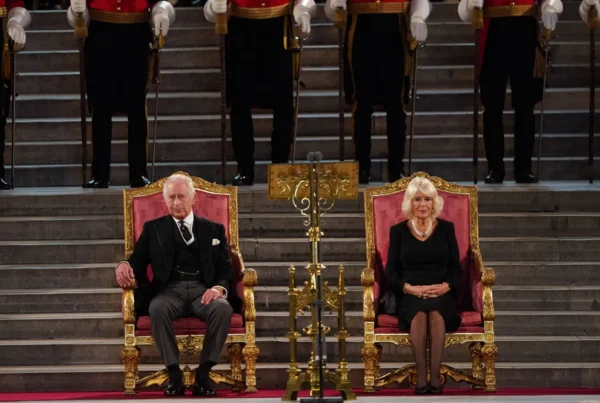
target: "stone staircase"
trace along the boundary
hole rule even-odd
[[[17,114],[16,185],[20,187],[41,186],[80,186],[80,145],[78,56],[73,35],[66,22],[64,11],[34,12],[32,25],[27,32],[27,49],[17,57],[17,67],[19,72]],[[163,176],[180,169],[210,180],[220,181],[219,78],[217,41],[212,25],[205,21],[200,8],[178,10],[177,22],[170,31],[161,61],[163,72],[159,101],[157,156],[157,176]],[[429,21],[428,44],[419,56],[419,86],[413,156],[414,168],[455,180],[470,180],[472,154],[472,67],[473,43],[471,26],[459,21],[455,3],[436,3]],[[586,180],[589,64],[588,30],[578,16],[576,2],[567,2],[556,31],[557,39],[552,43],[554,71],[549,77],[546,101],[546,119],[540,175],[543,180]],[[320,150],[328,161],[338,159],[337,66],[337,32],[325,17],[321,6],[313,26],[313,36],[306,44],[303,56],[303,81],[307,87],[301,91],[297,156],[301,161],[309,151]],[[255,111],[257,180],[264,181],[270,151],[271,111]],[[119,186],[127,183],[126,121],[119,115],[114,123],[112,183]],[[373,118],[373,180],[386,180],[386,165],[385,113],[377,112]],[[346,110],[346,158],[353,158],[349,106]],[[512,158],[512,112],[507,111],[507,158]],[[230,179],[235,171],[232,151],[229,143],[227,173]],[[154,88],[150,87],[148,110],[154,111]],[[484,173],[485,161],[481,157],[479,172]],[[478,148],[483,158],[483,141]],[[506,161],[510,177],[512,164]],[[151,129],[155,117],[149,116]],[[510,92],[505,105],[510,106]],[[10,143],[6,155],[10,159]],[[91,136],[88,142],[91,156]]]
[[[123,333],[120,305],[121,292],[114,279],[114,263],[123,257],[122,197],[120,189],[94,191],[71,188],[24,188],[0,194],[0,339],[0,387],[6,391],[31,390],[121,390],[124,372],[119,357]],[[596,387],[600,371],[600,186],[573,182],[548,182],[535,186],[480,186],[479,199],[481,245],[485,264],[496,269],[498,279],[494,288],[497,343],[499,347],[497,370],[499,387]],[[289,351],[287,338],[287,266],[296,265],[299,283],[306,278],[304,267],[310,253],[299,216],[287,202],[268,201],[264,185],[239,189],[240,246],[247,266],[257,269],[260,284],[256,289],[258,343],[261,353],[257,377],[259,388],[284,388]],[[362,332],[360,272],[365,265],[364,217],[361,200],[340,202],[324,224],[323,255],[327,268],[325,276],[334,283],[339,262],[346,266],[347,296],[347,323],[351,334],[348,349],[353,385],[362,386],[361,358]],[[384,369],[412,360],[409,348],[385,346]],[[159,356],[153,348],[143,348],[140,375],[161,367]],[[467,369],[469,360],[467,348],[453,347],[446,351],[445,361]],[[300,358],[306,361],[311,347],[307,339],[300,341]],[[333,340],[328,346],[330,361],[337,360],[337,349]],[[324,321],[335,328],[335,317],[327,316]],[[183,362],[195,364],[197,357],[185,357]],[[299,327],[308,324],[308,316],[300,318]]]

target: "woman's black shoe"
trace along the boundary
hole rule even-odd
[[[416,386],[414,390],[414,393],[417,395],[427,394],[430,392],[429,387],[429,385],[427,385],[420,387]]]
[[[429,385],[429,390],[431,394],[443,394],[443,387],[441,386],[437,387],[432,385]]]

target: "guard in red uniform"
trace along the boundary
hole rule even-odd
[[[152,31],[156,37],[161,33],[166,37],[169,27],[175,21],[175,11],[172,5],[167,1],[150,2],[146,0],[87,0],[72,0],[67,15],[68,21],[74,28],[80,15],[90,27],[86,43],[87,69],[87,94],[92,117],[93,160],[92,165],[92,180],[87,184],[87,188],[108,188],[110,180],[111,144],[112,132],[112,116],[116,113],[125,113],[128,118],[128,146],[129,178],[131,187],[142,187],[150,183],[147,177],[147,121],[146,100],[149,65],[149,45],[152,40]]]
[[[0,0],[0,19],[4,28],[0,32],[0,39],[4,49],[8,50],[8,36],[14,43],[14,50],[18,51],[22,49],[26,42],[26,36],[24,29],[28,27],[31,21],[30,13],[25,9],[23,0]],[[5,180],[4,156],[5,148],[5,133],[6,119],[8,115],[11,98],[11,76],[10,71],[2,71],[0,91],[0,190],[6,190],[12,188]],[[0,51],[0,66],[2,66],[5,58],[9,57],[9,53],[5,51]]]
[[[547,30],[554,30],[558,17],[563,8],[561,0],[544,0],[540,7],[535,4],[535,0],[461,0],[458,7],[459,17],[466,22],[471,22],[474,8],[483,8],[483,28],[481,34],[480,89],[481,101],[485,108],[483,115],[483,130],[486,158],[488,162],[488,173],[484,183],[502,183],[505,175],[504,164],[504,144],[503,113],[507,81],[510,77],[512,105],[515,111],[514,146],[515,151],[514,166],[514,178],[517,183],[536,183],[539,179],[532,174],[531,166],[535,137],[534,107],[541,100],[544,63],[543,47],[537,17],[540,12],[544,26]]]
[[[410,70],[406,70],[405,65],[409,59],[409,47],[415,42],[425,42],[427,35],[427,27],[425,21],[431,12],[431,5],[428,0],[327,0],[324,11],[333,22],[337,8],[347,8],[348,22],[345,44],[345,86],[346,102],[353,105],[353,137],[355,149],[355,157],[359,164],[359,182],[364,184],[369,183],[371,168],[371,118],[374,106],[380,104],[384,106],[386,113],[388,148],[388,179],[392,182],[404,177],[403,161],[406,135],[405,91],[410,90],[404,86],[408,81],[405,76],[410,74]]]
[[[233,181],[234,186],[252,185],[254,181],[254,135],[251,108],[273,109],[273,129],[271,139],[271,158],[273,163],[288,163],[293,139],[294,112],[293,97],[293,76],[292,43],[294,20],[301,28],[303,33],[310,34],[310,20],[317,10],[314,0],[296,0],[295,4],[287,0],[234,0],[228,5],[226,0],[208,0],[203,10],[208,21],[215,22],[216,14],[228,13],[229,17],[226,47],[227,61],[227,84],[233,149],[238,166],[238,171]]]

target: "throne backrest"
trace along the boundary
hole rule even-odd
[[[365,216],[367,239],[367,261],[368,267],[374,270],[376,285],[374,291],[376,305],[382,292],[386,292],[384,272],[388,257],[389,239],[389,231],[392,226],[407,219],[402,212],[402,203],[406,189],[411,180],[415,177],[425,177],[431,181],[444,201],[444,206],[439,218],[450,221],[454,224],[459,251],[460,261],[462,269],[462,281],[458,304],[460,311],[483,311],[482,294],[482,286],[479,273],[471,253],[471,245],[478,245],[477,189],[473,186],[462,186],[450,183],[422,172],[418,172],[409,177],[382,187],[365,189]]]
[[[191,177],[194,185],[196,196],[193,211],[195,215],[224,225],[226,234],[232,253],[239,252],[238,233],[237,188],[217,185],[196,177]],[[163,178],[143,188],[124,189],[125,247],[126,259],[132,254],[135,243],[141,234],[146,222],[169,214],[163,196],[163,188],[167,178]],[[241,280],[243,275],[237,258],[232,257],[235,272],[235,284],[238,296],[243,294],[242,284]],[[150,265],[147,270],[148,280],[152,281],[152,271]],[[190,176],[183,172],[176,173]]]

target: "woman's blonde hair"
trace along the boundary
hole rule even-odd
[[[408,219],[412,219],[412,201],[416,194],[420,191],[427,196],[432,197],[433,201],[431,216],[431,218],[436,218],[441,212],[443,208],[444,202],[443,198],[439,196],[437,190],[430,180],[416,176],[409,184],[406,190],[402,204],[402,212]]]

